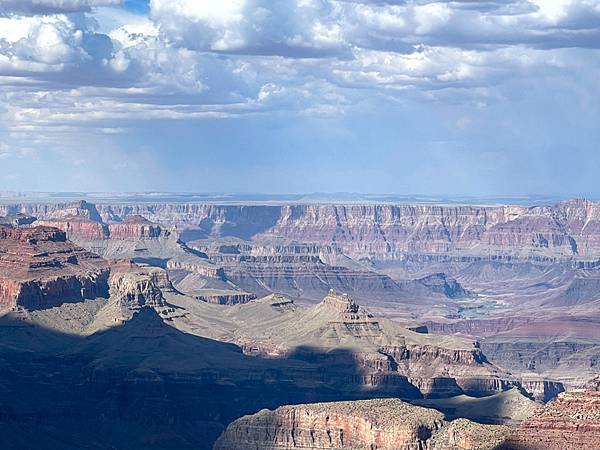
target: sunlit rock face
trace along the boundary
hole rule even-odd
[[[152,221],[176,225],[182,230],[195,231],[197,236],[235,236],[245,239],[268,236],[279,236],[306,242],[330,243],[335,242],[348,254],[354,257],[367,257],[379,260],[394,260],[410,255],[426,255],[446,258],[456,255],[478,257],[500,256],[507,258],[559,259],[572,257],[593,258],[600,255],[600,203],[582,200],[575,200],[544,207],[498,206],[386,205],[286,205],[282,206],[173,204],[101,205],[98,212],[106,219],[122,219],[128,215],[140,214]]]
[[[550,450],[569,449],[587,449],[597,448],[600,441],[600,392],[596,390],[581,390],[559,394],[558,398],[548,404],[527,420],[518,428],[499,449],[506,450],[533,450],[546,449]]]
[[[109,271],[107,262],[95,255],[67,241],[65,233],[57,229],[48,227],[22,228],[0,227],[0,305],[10,308],[22,307],[30,309],[38,309],[52,307],[68,302],[74,302],[101,297],[108,297],[109,293],[108,277]]]
[[[211,278],[223,278],[222,270],[210,262],[204,254],[188,247],[182,242],[176,229],[163,226],[150,221],[140,215],[129,215],[122,222],[104,223],[98,214],[90,214],[87,209],[73,208],[67,208],[63,210],[57,210],[48,214],[50,218],[36,221],[38,225],[51,226],[62,230],[67,234],[68,239],[106,258],[113,259],[133,259],[139,262],[148,263],[173,270],[183,270]],[[64,215],[65,210],[79,215]]]
[[[444,421],[444,415],[436,410],[413,406],[396,399],[380,399],[374,400],[310,404],[280,407],[273,411],[263,410],[255,414],[243,417],[232,423],[214,445],[214,450],[235,450],[240,449],[257,450],[265,448],[284,449],[340,449],[371,450],[422,449],[443,450],[492,449],[502,441],[509,431],[508,427],[477,424],[464,419],[451,422]]]

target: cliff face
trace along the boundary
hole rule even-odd
[[[100,222],[94,221],[82,216],[69,216],[58,219],[49,219],[38,221],[39,225],[57,228],[65,232],[70,240],[91,241],[108,239],[110,235],[108,226]]]
[[[281,449],[314,449],[393,450],[397,449],[420,450],[425,448],[433,450],[450,449],[491,449],[502,441],[508,429],[501,426],[478,425],[463,419],[455,422],[448,422],[443,419],[443,414],[434,410],[410,405],[394,399],[323,403],[280,407],[274,411],[263,410],[253,415],[243,417],[232,423],[216,442],[213,450],[235,450],[240,449],[257,450],[266,448]]]
[[[373,303],[378,301],[396,303],[425,303],[464,296],[468,295],[460,284],[443,274],[435,274],[419,280],[410,280],[399,282],[347,257],[334,245],[302,243],[283,239],[275,239],[248,241],[226,239],[194,241],[188,245],[204,253],[217,265],[223,268],[225,276],[245,291],[253,292],[258,296],[265,295],[275,292],[298,298],[320,300],[331,289],[349,293],[356,297]]]
[[[514,432],[500,448],[502,450],[530,450],[587,449],[597,448],[600,441],[600,391],[578,391],[560,394],[558,398],[548,404],[527,420]]]
[[[54,227],[64,231],[70,240],[108,259],[133,259],[139,262],[146,262],[173,270],[183,270],[196,273],[205,277],[221,279],[224,275],[221,269],[208,261],[206,255],[192,249],[179,240],[179,236],[176,230],[167,228],[152,222],[139,215],[130,215],[121,222],[108,224],[90,219],[86,214],[78,216],[58,214],[58,218],[39,220],[37,224]],[[72,208],[65,208],[72,213]]]
[[[121,221],[131,215],[141,215],[152,221],[176,226],[194,236],[207,237],[235,236],[245,239],[268,236],[281,236],[306,242],[337,243],[345,253],[354,257],[368,257],[379,260],[401,259],[409,254],[486,257],[497,255],[559,259],[576,257],[586,259],[600,257],[600,203],[582,200],[573,200],[552,206],[534,207],[508,206],[375,205],[297,205],[271,206],[249,205],[165,204],[97,205],[97,212],[106,221]],[[93,216],[88,204],[63,204],[43,205],[3,205],[0,215],[21,212],[44,218],[61,215],[71,210]]]
[[[87,299],[106,298],[111,297],[120,299],[121,304],[131,307],[154,306],[164,306],[163,292],[175,292],[164,270],[150,267],[140,267],[129,261],[110,263],[96,255],[87,251],[68,241],[65,232],[50,227],[20,228],[10,228],[0,227],[0,306],[12,308],[22,307],[29,310],[44,309],[68,303],[76,303]]]
[[[152,239],[167,238],[171,236],[170,230],[165,229],[160,226],[145,219],[144,217],[135,215],[127,217],[123,222],[107,224],[102,222],[93,220],[86,216],[74,216],[67,215],[56,218],[46,219],[39,221],[39,224],[53,227],[63,230],[72,241],[86,241],[113,240],[134,241]]]
[[[12,308],[23,307],[30,309],[46,308],[66,303],[101,297],[108,297],[109,289],[108,283],[109,271],[106,261],[91,253],[67,241],[65,233],[53,228],[46,227],[26,228],[12,228],[0,227],[0,306]]]
[[[246,238],[260,236],[280,236],[307,242],[338,243],[347,254],[357,257],[364,256],[381,260],[398,259],[407,254],[437,254],[451,252],[481,256],[498,253],[508,253],[520,256],[540,255],[558,258],[578,256],[594,257],[600,254],[600,206],[596,203],[584,201],[573,201],[559,204],[553,207],[496,207],[413,205],[314,205],[258,206],[178,205],[131,205],[127,207],[100,207],[101,214],[121,217],[133,213],[143,214],[151,219],[201,231],[212,237],[230,235]]]
[[[109,280],[111,298],[116,298],[121,305],[134,309],[146,306],[157,307],[163,307],[166,303],[164,296],[164,292],[173,292],[175,291],[165,271],[159,268],[145,267],[140,267],[130,262],[123,261],[118,263],[111,265],[111,274]]]

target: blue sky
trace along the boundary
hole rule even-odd
[[[600,129],[600,0],[430,1],[255,0],[140,0],[0,0],[0,190],[121,191],[220,191],[290,193],[319,191],[409,194],[480,195],[538,194],[600,197],[598,182]]]

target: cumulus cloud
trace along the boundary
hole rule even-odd
[[[118,121],[238,116],[278,110],[299,114],[338,114],[363,101],[366,90],[384,98],[418,94],[427,100],[447,101],[454,90],[456,98],[485,106],[492,88],[510,80],[555,76],[574,77],[586,68],[595,72],[600,37],[600,4],[597,0],[427,1],[364,0],[360,1],[324,0],[230,0],[225,2],[190,0],[151,0],[148,17],[108,7],[96,13],[93,8],[120,3],[115,0],[0,0],[0,10],[10,14],[0,18],[0,98],[7,106],[0,113],[4,126],[21,133],[48,126],[59,133],[67,124],[107,130],[122,128]]]
[[[442,1],[436,2],[424,1],[400,2],[386,1],[290,0],[282,3],[263,0],[234,0],[227,2],[200,2],[193,0],[150,0],[150,14],[165,38],[174,44],[196,50],[232,53],[294,57],[336,56],[347,57],[349,49],[355,47],[395,51],[405,51],[409,45],[428,44],[434,46],[489,46],[525,44],[548,48],[575,47],[600,47],[600,3],[596,0],[564,0],[553,2],[542,0],[497,2],[493,1]]]
[[[268,0],[231,0],[227,2],[198,2],[194,0],[171,1],[167,0],[150,0],[150,16],[159,25],[164,37],[175,44],[192,49],[218,52],[263,55],[277,55],[297,57],[304,57],[336,54],[346,49],[348,44],[344,41],[341,26],[336,20],[338,9],[334,3],[320,0],[292,0],[284,2],[275,2]]]

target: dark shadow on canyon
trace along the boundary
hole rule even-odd
[[[216,218],[207,217],[201,220],[195,229],[191,227],[181,231],[180,236],[181,240],[185,242],[212,237],[234,237],[246,240],[251,240],[256,236],[261,234],[273,228],[278,222],[281,216],[281,207],[277,206],[261,205],[260,208],[249,206],[242,206],[240,209],[236,206],[223,206],[223,216]]]
[[[38,448],[43,449],[209,449],[227,424],[243,415],[288,404],[387,397],[418,398],[421,394],[403,375],[386,373],[379,377],[371,371],[365,372],[351,351],[344,350],[328,351],[302,346],[286,357],[273,359],[244,355],[238,346],[181,332],[162,321],[154,310],[144,307],[133,319],[119,326],[85,337],[63,334],[8,317],[0,318],[0,449]]]

